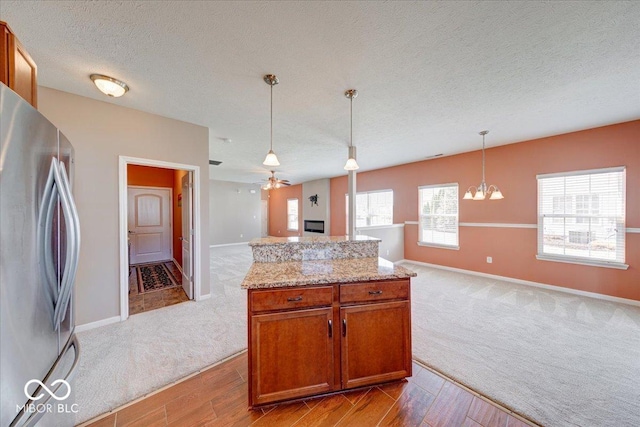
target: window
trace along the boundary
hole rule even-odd
[[[288,231],[298,231],[299,227],[298,206],[298,198],[294,199],[287,199],[287,227]]]
[[[553,174],[538,175],[538,259],[584,263],[592,265],[609,266],[624,268],[625,254],[625,168],[613,168]]]
[[[393,190],[384,190],[382,191],[363,192],[356,194],[356,228],[372,226],[393,225]],[[347,234],[349,229],[348,207],[349,201],[348,193],[345,197],[346,226]]]
[[[419,187],[419,244],[458,248],[458,183],[450,184],[426,186]]]

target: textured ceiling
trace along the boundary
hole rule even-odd
[[[354,102],[354,139],[361,171],[421,160],[439,153],[447,155],[480,149],[479,131],[488,128],[487,147],[640,118],[640,2],[303,2],[73,1],[38,2],[0,1],[0,19],[7,21],[37,62],[40,85],[210,127],[210,158],[224,162],[210,169],[211,178],[252,183],[269,175],[261,163],[269,145],[269,86],[262,81],[263,74],[275,73],[281,81],[274,89],[274,148],[280,160],[278,176],[296,182],[344,174],[349,131],[349,101],[342,95],[346,89],[356,88],[360,95]],[[108,74],[126,81],[132,89],[125,97],[111,100],[98,92],[87,76],[92,73]]]

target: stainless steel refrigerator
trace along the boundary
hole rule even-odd
[[[4,84],[0,83],[0,356],[0,426],[73,426],[78,408],[74,401],[74,385],[72,378],[80,356],[78,343],[74,334],[73,292],[80,247],[80,227],[72,192],[74,156],[73,148],[65,136],[41,114]]]

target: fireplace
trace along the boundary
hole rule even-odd
[[[306,232],[310,232],[324,234],[324,221],[316,220],[304,220],[304,231]]]

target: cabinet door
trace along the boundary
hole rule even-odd
[[[6,25],[6,23],[0,22],[0,80],[30,103],[37,108],[37,68],[35,63],[16,37]]]
[[[249,352],[252,376],[251,381],[250,406],[258,405],[331,391],[333,387],[334,358],[333,353],[332,320],[332,307],[321,308],[251,316],[251,344]]]
[[[408,301],[371,304],[341,308],[342,362],[342,388],[351,388],[404,378],[411,375],[411,336],[410,305]]]

